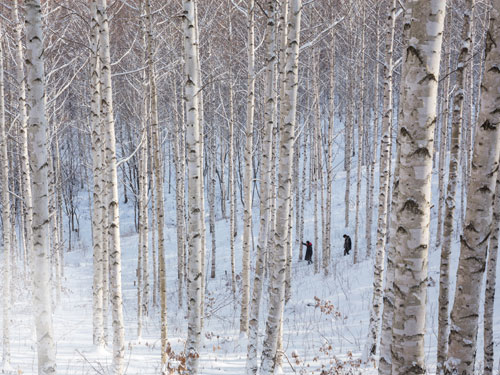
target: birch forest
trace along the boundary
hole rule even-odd
[[[0,166],[1,374],[76,375],[240,375],[500,375],[500,300],[495,298],[500,221],[500,0],[0,0]]]

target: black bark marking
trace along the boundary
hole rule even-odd
[[[481,126],[481,128],[487,131],[492,131],[496,130],[496,126],[492,125],[489,120],[485,120],[485,121]]]
[[[423,215],[423,211],[420,208],[418,204],[415,200],[411,199],[407,199],[402,208],[401,211],[407,211],[415,215]]]
[[[424,63],[423,59],[421,57],[419,52],[416,48],[412,46],[408,46],[407,49],[407,56],[406,60],[407,62],[410,55],[410,54],[414,55],[419,61],[422,66]]]

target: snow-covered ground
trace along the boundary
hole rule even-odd
[[[297,259],[298,249],[294,249],[292,287],[292,298],[286,306],[284,316],[284,347],[286,355],[283,361],[283,373],[288,374],[318,374],[334,366],[342,366],[346,374],[376,374],[373,364],[357,367],[367,332],[372,290],[372,261],[364,259],[357,265],[352,265],[352,255],[344,258],[342,233],[348,232],[353,238],[354,228],[344,229],[344,214],[343,201],[346,175],[338,172],[334,185],[332,249],[331,269],[328,277],[314,273],[314,268]],[[82,193],[80,238],[74,251],[65,255],[65,273],[62,301],[55,309],[54,318],[58,373],[70,375],[83,374],[110,374],[111,356],[109,352],[96,352],[92,346],[92,253],[87,195]],[[230,284],[230,258],[228,222],[220,218],[216,225],[217,255],[217,274],[215,279],[207,278],[206,316],[200,374],[244,374],[247,341],[239,335],[240,293],[233,299]],[[133,208],[122,204],[120,208],[122,241],[124,314],[126,329],[126,374],[159,374],[160,362],[159,318],[158,307],[152,310],[149,317],[145,319],[142,338],[137,337],[135,270],[137,262],[137,235],[134,230]],[[29,297],[26,286],[17,278],[14,286],[11,328],[12,366],[16,374],[36,374],[36,355]],[[178,308],[176,272],[177,256],[174,199],[173,194],[166,194],[166,252],[167,266],[168,336],[174,353],[182,352],[187,329],[185,311]],[[431,374],[434,369],[437,332],[437,304],[439,273],[439,252],[431,247],[429,263],[429,278],[426,346],[428,366]],[[306,202],[305,240],[313,240],[313,209],[312,202]],[[500,338],[499,298],[496,299],[495,348],[498,354]],[[241,216],[238,216],[240,227],[236,244],[238,273],[241,268]],[[458,236],[454,242],[452,272],[454,280],[458,258]],[[480,326],[477,364],[482,368],[482,326]],[[267,296],[265,292],[260,325],[262,338],[267,306]],[[256,206],[254,236],[258,233],[258,206]],[[437,200],[437,176],[434,177],[433,201]],[[436,209],[433,207],[432,244],[434,239]],[[354,221],[354,193],[351,197],[351,222]],[[364,198],[362,212],[360,233],[364,233]],[[361,255],[364,255],[364,240],[360,240]],[[207,267],[209,263],[210,247],[207,246]],[[109,322],[110,344],[112,331]],[[317,307],[318,302],[327,309]],[[376,226],[373,229],[374,244]],[[207,245],[211,242],[207,233]]]

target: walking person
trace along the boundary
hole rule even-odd
[[[309,265],[313,263],[312,260],[313,250],[312,243],[310,241],[302,242],[302,243],[305,247],[306,245],[306,251],[304,261],[305,259],[308,263],[308,265]]]
[[[351,238],[346,234],[343,235],[344,241],[344,256],[349,255],[349,251],[351,250],[352,246]]]

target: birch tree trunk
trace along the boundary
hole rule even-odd
[[[449,170],[449,175],[446,200],[445,215],[443,226],[443,243],[441,251],[440,268],[439,297],[438,326],[437,356],[436,371],[439,375],[443,373],[443,367],[446,359],[449,323],[449,275],[451,248],[454,220],[456,194],[458,178],[458,172],[460,153],[462,123],[463,121],[463,107],[466,77],[466,73],[465,69],[468,61],[471,42],[471,36],[470,19],[474,4],[474,0],[466,0],[465,5],[461,49],[458,60],[456,72],[456,93],[453,100],[452,132],[451,136]]]
[[[246,140],[245,145],[245,154],[244,199],[245,203],[244,208],[243,243],[242,256],[242,295],[240,325],[240,332],[248,333],[248,309],[250,290],[250,253],[252,226],[252,207],[253,167],[253,128],[255,105],[255,29],[255,7],[254,0],[248,0],[248,23],[247,27],[248,33],[248,75],[247,79],[248,83],[247,94],[247,121],[245,135]]]
[[[499,161],[500,143],[499,139],[500,131],[499,125],[500,101],[500,95],[497,89],[500,85],[500,72],[497,66],[500,59],[500,0],[493,0],[490,12],[490,23],[486,38],[485,67],[481,96],[481,105],[475,139],[470,181],[467,191],[467,204],[461,244],[454,303],[451,313],[451,319],[448,358],[445,368],[445,374],[473,374],[474,370],[478,325],[478,315],[483,275],[485,268],[488,239],[491,235],[491,230],[493,203]]]
[[[329,273],[329,269],[331,253],[331,229],[332,207],[333,168],[333,151],[334,133],[335,111],[335,34],[332,30],[332,37],[330,49],[331,54],[329,67],[330,71],[329,92],[329,107],[327,146],[327,163],[326,168],[327,176],[326,187],[327,185],[326,200],[326,205],[325,244],[323,262],[323,272],[326,277]],[[299,164],[298,162],[296,168],[298,171]],[[297,190],[297,195],[300,195]]]
[[[493,213],[492,230],[492,234],[490,240],[486,279],[485,303],[484,308],[484,375],[493,375],[494,357],[494,339],[493,335],[494,329],[493,325],[496,277],[496,272],[498,249],[498,243],[500,228],[500,175],[497,171],[497,176],[495,196],[495,204]]]
[[[18,0],[14,0],[13,14],[13,18],[16,22],[16,41],[17,45],[16,58],[16,78],[18,86],[18,96],[19,115],[21,142],[21,169],[22,185],[23,201],[25,209],[25,223],[26,233],[25,240],[28,258],[28,263],[32,265],[33,257],[33,205],[31,179],[30,164],[28,149],[28,116],[26,104],[26,84],[24,70],[24,58],[22,36],[22,31],[23,25],[18,13]]]
[[[151,113],[151,120],[152,138],[153,144],[152,148],[153,154],[153,165],[155,181],[155,204],[157,220],[158,250],[159,279],[161,340],[161,360],[162,366],[165,366],[167,359],[167,316],[166,293],[166,280],[164,238],[164,204],[163,191],[164,193],[162,166],[160,155],[161,150],[160,131],[158,121],[158,111],[156,81],[153,48],[153,25],[152,23],[150,1],[146,0],[147,34],[147,59],[149,80]]]
[[[112,305],[113,349],[113,357],[112,370],[114,375],[121,375],[124,371],[124,357],[125,347],[121,271],[121,256],[118,189],[115,129],[113,109],[110,48],[109,29],[106,0],[99,0],[97,11],[101,20],[100,39],[100,49],[102,89],[101,96],[101,108],[104,115],[103,120],[104,121],[106,158],[107,193],[109,198],[108,207],[110,246],[109,244],[110,276],[110,297]]]
[[[360,83],[359,106],[358,131],[358,142],[357,169],[356,192],[355,228],[353,258],[353,262],[355,265],[358,261],[359,251],[358,245],[359,239],[359,217],[361,193],[362,173],[363,138],[364,130],[364,57],[364,53],[362,56],[360,63]],[[365,18],[364,16],[365,12],[363,8],[361,23],[362,32],[361,51],[365,51],[365,30],[364,26]]]
[[[31,156],[33,199],[33,261],[32,265],[33,281],[33,302],[37,341],[38,375],[49,375],[56,374],[56,358],[52,320],[50,277],[50,253],[48,244],[49,234],[48,199],[48,185],[47,170],[48,166],[47,133],[47,123],[45,107],[45,79],[43,55],[42,14],[39,0],[25,0],[27,52],[26,58],[27,72],[27,80],[29,87],[27,104],[29,109],[29,134],[28,147],[32,151]]]
[[[375,354],[377,350],[377,344],[380,327],[380,310],[383,300],[383,283],[386,241],[387,237],[387,221],[388,213],[387,200],[389,192],[390,172],[389,163],[390,135],[392,119],[392,85],[393,63],[393,52],[395,28],[397,0],[393,0],[388,12],[387,25],[387,30],[385,42],[386,49],[384,73],[383,115],[382,120],[382,137],[380,146],[378,212],[377,229],[376,254],[374,266],[374,274],[372,304],[370,312],[370,318],[369,335],[364,350],[364,358]],[[380,367],[382,367],[384,372],[379,371],[380,374],[389,374],[382,363],[385,359],[381,351]],[[384,310],[386,310],[386,304],[384,296]],[[388,259],[388,263],[393,261]],[[386,361],[386,365],[391,363]]]
[[[215,279],[216,273],[216,244],[215,221],[215,207],[216,175],[217,152],[216,151],[216,128],[215,124],[212,124],[211,129],[212,135],[211,133],[209,144],[210,159],[209,160],[209,190],[208,194],[209,206],[209,228],[211,236],[211,268],[210,277]]]
[[[233,86],[232,63],[230,58],[229,65],[229,152],[228,156],[229,160],[228,167],[228,180],[229,190],[230,212],[230,227],[229,231],[231,259],[231,284],[233,295],[236,296],[236,282],[235,259],[235,247],[236,225],[236,197],[234,171],[235,171],[234,162],[235,158],[234,153],[234,145],[235,141],[234,136],[234,126],[235,122],[234,113],[234,99]],[[229,46],[232,47],[232,26],[231,11],[228,12],[229,24]]]
[[[300,210],[301,214],[300,229],[301,236],[299,241],[304,241],[304,209],[306,197],[306,189],[309,184],[306,184],[307,166],[307,141],[308,137],[307,133],[304,128],[303,143],[303,159],[302,178],[302,182],[301,201]],[[301,243],[299,253],[299,260],[303,260],[303,246]]]
[[[450,70],[451,66],[451,49],[453,32],[451,28],[453,17],[453,11],[450,10],[446,16],[446,30],[449,30],[449,39],[445,54],[447,57],[444,72],[446,76],[443,89],[444,102],[442,112],[439,152],[439,172],[438,176],[439,192],[437,225],[436,244],[436,248],[440,248],[443,235],[443,221],[444,217],[443,212],[445,201],[445,196],[446,190],[444,184],[446,169],[446,157],[448,146],[449,105],[449,94],[450,78],[451,74]]]
[[[147,315],[149,298],[148,271],[148,202],[147,198],[148,180],[148,165],[147,161],[148,157],[147,153],[148,149],[147,135],[148,115],[148,100],[149,88],[146,75],[144,71],[141,77],[142,81],[142,117],[141,121],[142,131],[139,148],[138,169],[138,260],[136,272],[137,280],[137,337],[140,342],[142,335],[142,326],[143,316]],[[146,35],[146,25],[142,22],[143,32]],[[147,51],[144,57],[144,62],[147,62]]]
[[[429,241],[430,207],[433,143],[434,128],[436,120],[436,106],[442,38],[444,24],[445,0],[439,0],[432,3],[417,0],[405,3],[413,21],[410,25],[409,34],[409,44],[405,52],[402,74],[402,89],[399,138],[400,146],[400,182],[399,199],[395,207],[398,226],[395,237],[398,252],[394,283],[395,299],[392,352],[392,371],[396,374],[426,374],[424,346],[427,281],[427,260]]]
[[[291,195],[291,184],[293,161],[293,147],[296,118],[298,79],[298,64],[300,37],[301,0],[291,0],[288,23],[288,41],[285,74],[285,95],[282,99],[283,111],[283,121],[280,126],[279,185],[276,203],[278,215],[276,221],[274,257],[274,264],[272,276],[269,312],[266,324],[266,335],[263,348],[261,374],[273,374],[278,338],[279,325],[284,306],[284,282],[287,257],[286,250],[286,245],[288,230],[289,211]],[[286,10],[287,0],[281,6]]]
[[[56,195],[56,184],[57,186],[56,176],[54,168],[54,158],[51,145],[49,143],[48,162],[48,175],[49,207],[50,247],[52,250],[52,258],[55,274],[55,284],[53,280],[55,291],[55,305],[59,304],[61,293],[61,268],[60,245],[58,235],[59,234],[57,220]],[[56,128],[54,123],[52,134],[53,139],[57,139]],[[55,112],[52,118],[55,119]]]
[[[11,247],[11,230],[9,179],[8,139],[7,139],[5,115],[4,82],[4,61],[3,43],[0,41],[0,139],[1,165],[2,211],[2,228],[3,246],[4,250],[3,255],[4,264],[3,269],[3,283],[2,287],[3,291],[2,300],[3,307],[2,310],[3,314],[2,323],[3,332],[2,369],[7,372],[11,370],[10,361],[11,357],[10,350],[10,336],[11,294],[11,254],[13,250]]]
[[[380,346],[379,375],[392,375],[392,329],[394,314],[394,302],[395,297],[394,288],[395,268],[397,263],[396,256],[396,245],[394,241],[398,223],[395,210],[391,210],[389,218],[389,232],[387,244],[387,265],[385,273],[385,282],[383,298],[382,323],[380,339]],[[394,171],[394,177],[391,200],[395,205],[398,201],[399,195],[400,165],[400,145],[397,143],[397,150],[396,163]]]
[[[366,257],[369,259],[372,258],[372,244],[373,210],[374,194],[375,164],[378,161],[376,155],[378,147],[379,119],[380,102],[379,95],[379,80],[380,64],[377,62],[380,54],[379,51],[379,10],[380,4],[376,8],[376,17],[375,42],[376,46],[375,53],[376,58],[375,67],[375,78],[373,100],[374,100],[373,107],[373,130],[372,151],[369,157],[369,188],[367,188],[367,202],[368,206],[366,214],[366,225],[367,251]],[[378,309],[380,310],[381,299],[379,296]],[[379,322],[377,322],[377,331],[379,326]],[[377,318],[379,315],[379,310],[377,313]]]
[[[195,0],[183,0],[184,47],[185,59],[184,85],[187,120],[186,125],[186,135],[188,182],[188,271],[187,279],[188,295],[188,334],[186,346],[186,365],[188,373],[194,375],[198,374],[199,360],[199,351],[201,343],[202,319],[201,315],[203,302],[202,285],[203,276],[202,259],[202,242],[203,220],[201,207],[203,190],[199,181],[202,170],[200,164],[202,159],[200,144],[202,135],[200,126],[199,109],[199,81],[197,65],[198,55],[196,44],[198,39],[197,34],[195,4]]]
[[[176,110],[175,126],[176,126],[174,137],[174,147],[176,170],[176,211],[177,233],[177,246],[178,268],[178,299],[179,307],[182,307],[183,303],[184,286],[185,250],[185,163],[184,140],[184,116],[179,116]],[[174,85],[174,98],[175,108],[178,109],[177,96],[177,91]],[[183,102],[180,107],[183,108]]]

